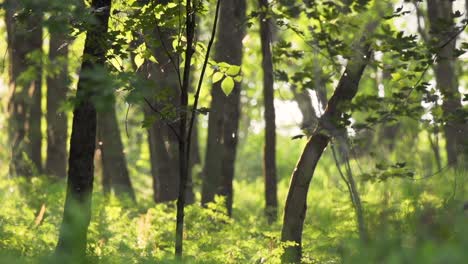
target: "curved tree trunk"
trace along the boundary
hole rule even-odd
[[[446,141],[446,149],[449,165],[455,166],[461,161],[464,154],[464,149],[468,143],[466,137],[467,128],[463,121],[458,120],[456,116],[462,109],[460,96],[455,69],[455,59],[454,52],[456,41],[454,37],[456,33],[452,16],[452,1],[438,0],[428,0],[427,2],[429,23],[435,40],[435,47],[444,45],[441,50],[438,50],[438,56],[436,64],[434,68],[437,85],[437,88],[443,96],[442,108],[444,117],[446,121],[443,129]]]
[[[226,206],[229,216],[232,212],[232,197],[233,193],[232,184],[234,173],[237,144],[238,132],[240,100],[240,91],[241,87],[240,83],[235,83],[233,90],[227,97],[221,89],[221,81],[212,85],[211,96],[212,94],[208,125],[208,134],[202,193],[202,204],[214,201],[214,195],[218,194],[226,196]],[[220,29],[216,37],[214,60],[218,62],[225,62],[231,65],[242,65],[243,47],[242,40],[245,34],[246,0],[234,0],[232,1],[222,1],[220,9],[219,27]]]
[[[47,81],[47,112],[46,116],[47,122],[47,147],[46,170],[47,173],[60,178],[66,178],[66,172],[67,148],[66,144],[67,136],[67,114],[59,111],[60,105],[64,102],[68,88],[68,51],[67,38],[63,34],[51,31],[50,36],[49,58],[51,62],[60,66],[60,70],[56,75],[48,76]]]
[[[108,192],[112,189],[117,196],[126,195],[134,201],[136,200],[135,195],[129,175],[122,141],[114,104],[110,108],[98,112],[98,117],[97,121],[98,127],[98,137],[99,147],[101,151],[102,158],[103,180],[103,189]]]
[[[343,110],[339,106],[351,101],[357,92],[358,85],[366,65],[370,54],[368,45],[358,50],[362,50],[356,54],[368,54],[364,57],[357,55],[349,61],[345,71],[342,76],[333,95],[328,102],[327,107],[319,122],[319,126],[309,139],[297,164],[293,172],[286,202],[281,237],[282,242],[290,241],[295,242],[295,246],[286,247],[281,260],[285,263],[300,263],[302,255],[302,234],[303,226],[306,214],[308,189],[318,162],[323,152],[331,139],[329,135],[339,132],[335,123],[340,117]],[[325,130],[327,133],[321,132]]]
[[[275,119],[274,96],[273,64],[272,59],[271,44],[272,40],[270,27],[271,19],[267,17],[267,13],[263,12],[260,15],[260,31],[262,55],[263,83],[264,114],[265,126],[264,163],[263,161],[265,182],[265,196],[266,202],[265,209],[265,213],[269,222],[274,222],[277,218],[277,210],[278,205],[277,190],[276,151],[276,128]],[[265,8],[265,10],[269,8],[268,0],[259,0],[259,4],[262,9]]]
[[[80,258],[84,257],[86,252],[87,229],[89,225],[91,214],[91,200],[94,176],[93,169],[94,167],[93,160],[95,148],[96,130],[96,110],[91,98],[94,88],[85,76],[81,73],[78,84],[77,97],[81,99],[75,106],[73,114],[73,123],[70,144],[69,166],[66,198],[65,202],[63,220],[56,249],[57,253]],[[94,10],[101,10],[93,13],[96,19],[96,24],[92,25],[88,30],[86,36],[81,72],[92,71],[95,66],[104,66],[107,49],[103,43],[106,43],[106,36],[111,6],[111,0],[93,0],[90,7]]]

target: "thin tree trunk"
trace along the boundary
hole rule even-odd
[[[296,242],[295,246],[286,247],[282,259],[283,263],[300,263],[302,255],[302,234],[303,226],[306,214],[307,202],[307,195],[310,183],[316,167],[323,152],[331,139],[329,135],[337,132],[335,121],[339,119],[343,110],[339,106],[352,100],[358,90],[358,85],[366,65],[370,54],[368,45],[360,48],[356,56],[349,61],[345,71],[342,76],[333,95],[328,102],[326,110],[319,122],[319,126],[309,139],[297,164],[293,172],[286,202],[283,223],[281,238],[283,242],[289,241]],[[328,129],[328,133],[320,132]],[[367,54],[364,57],[359,54]]]
[[[98,137],[99,147],[101,151],[103,170],[103,184],[104,190],[110,190],[112,189],[117,196],[121,196],[126,195],[134,201],[136,200],[135,195],[129,175],[122,141],[114,104],[107,109],[98,112],[98,117],[97,121],[98,127]]]
[[[175,255],[179,260],[182,258],[183,248],[184,211],[186,200],[186,185],[188,178],[188,162],[190,155],[190,133],[187,134],[187,125],[188,95],[190,84],[191,66],[191,62],[194,51],[194,39],[196,24],[196,12],[194,4],[191,0],[186,0],[186,19],[185,23],[186,29],[186,44],[184,68],[183,73],[180,98],[180,105],[181,109],[180,114],[180,121],[178,130],[179,148],[179,189],[177,203],[176,223],[175,244]]]
[[[67,38],[63,34],[51,31],[50,37],[49,60],[55,65],[59,65],[60,69],[58,73],[47,77],[47,112],[46,116],[47,122],[47,147],[46,172],[51,175],[61,178],[66,178],[66,172],[67,148],[66,144],[67,136],[67,114],[59,111],[60,105],[64,102],[68,88],[68,47]]]
[[[263,83],[264,110],[265,128],[264,163],[265,191],[265,200],[266,198],[265,212],[268,222],[273,223],[277,218],[277,210],[278,205],[277,190],[276,151],[276,130],[275,119],[274,96],[273,64],[272,60],[271,43],[271,32],[270,27],[271,19],[268,18],[266,13],[262,12],[260,15],[260,31],[262,55]],[[269,8],[268,0],[259,0],[260,7],[266,10]]]
[[[40,101],[41,72],[42,68],[40,64],[36,66],[27,59],[27,55],[35,51],[40,52],[42,47],[42,33],[41,12],[36,8],[24,8],[20,2],[10,0],[6,0],[4,4],[6,12],[5,16],[6,22],[9,61],[10,91],[8,103],[9,121],[9,138],[12,145],[11,149],[12,155],[10,166],[10,174],[15,175],[31,176],[33,172],[29,159],[36,168],[41,171],[40,141],[41,137],[40,132],[40,123],[36,120],[40,120],[41,113],[37,103]],[[36,73],[34,78],[20,81],[19,77],[29,66],[34,65],[35,69]],[[20,12],[24,12],[29,9],[34,10],[25,17],[14,15]]]
[[[91,84],[82,73],[78,82],[77,97],[81,99],[75,106],[73,117],[73,123],[70,144],[69,166],[66,199],[65,202],[63,220],[56,249],[57,253],[80,258],[84,257],[86,252],[87,229],[89,225],[91,214],[91,200],[94,176],[93,169],[93,158],[95,150],[96,130],[96,110],[91,98],[95,88]],[[105,62],[106,46],[106,37],[111,6],[111,0],[93,0],[91,4],[92,10],[100,10],[93,13],[96,19],[96,24],[92,25],[87,31],[82,63],[81,71],[92,71],[94,67],[99,66],[103,67]]]
[[[448,165],[455,166],[461,161],[464,154],[464,147],[467,144],[466,135],[467,130],[466,125],[455,117],[457,113],[461,112],[462,108],[455,69],[455,59],[454,52],[456,41],[454,34],[456,33],[452,16],[452,1],[438,0],[427,0],[429,24],[430,22],[431,31],[436,42],[436,47],[441,45],[450,40],[438,53],[437,61],[434,68],[437,85],[437,88],[443,96],[443,100],[442,105],[443,115],[446,120],[443,130],[445,135],[446,143],[446,149],[448,160]]]

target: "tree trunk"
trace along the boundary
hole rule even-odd
[[[275,120],[274,97],[273,63],[272,61],[271,42],[272,41],[270,27],[271,19],[267,17],[267,13],[263,12],[260,15],[260,31],[262,55],[263,83],[264,110],[265,128],[264,163],[265,191],[266,206],[265,207],[265,213],[269,222],[272,223],[277,219],[277,209],[278,205],[277,196],[276,148],[276,129]],[[265,8],[265,10],[269,8],[268,0],[259,0],[259,4],[261,8]]]
[[[225,98],[223,130],[223,144],[221,173],[222,177],[222,181],[219,194],[225,196],[226,207],[228,215],[232,217],[233,191],[233,181],[235,173],[235,163],[237,151],[239,122],[240,118],[240,105],[241,83],[235,83],[233,91]],[[218,34],[219,47],[222,50],[217,50],[217,53],[224,53],[226,56],[225,61],[232,65],[242,66],[243,49],[243,45],[242,41],[245,35],[245,28],[244,23],[246,16],[246,0],[238,0],[234,1],[224,2],[222,6],[220,25],[222,34]]]
[[[228,214],[231,215],[232,211],[233,190],[232,183],[234,176],[235,161],[236,155],[238,132],[240,100],[240,91],[241,87],[240,83],[236,83],[232,92],[226,97],[221,88],[221,81],[213,84],[211,92],[212,98],[210,109],[208,131],[208,137],[203,181],[202,204],[212,202],[216,193],[225,196]],[[225,62],[231,65],[236,65],[240,66],[242,63],[242,40],[245,34],[245,28],[244,24],[246,9],[246,4],[245,0],[235,0],[233,1],[222,1],[220,9],[219,29],[216,39],[214,59],[218,62]]]
[[[461,162],[464,154],[464,149],[467,145],[466,135],[467,129],[465,123],[455,116],[461,112],[462,108],[455,69],[455,59],[454,52],[456,41],[454,37],[456,33],[452,16],[452,1],[438,0],[427,0],[429,22],[435,42],[435,48],[445,44],[438,52],[438,56],[436,64],[434,68],[437,85],[437,89],[441,92],[443,99],[442,105],[443,115],[446,121],[443,129],[446,141],[446,149],[449,166],[456,166],[458,162]]]
[[[291,90],[293,93],[294,99],[296,102],[302,115],[301,129],[305,130],[307,134],[310,134],[315,127],[318,121],[318,117],[312,104],[311,98],[306,88],[304,88],[300,91],[298,91],[296,86],[292,85]]]
[[[66,178],[66,170],[67,148],[66,144],[67,136],[67,114],[59,111],[60,105],[65,101],[69,83],[68,74],[68,51],[67,38],[63,34],[51,31],[50,36],[49,60],[55,65],[59,65],[60,69],[56,74],[48,76],[47,81],[47,112],[46,116],[47,122],[47,147],[46,172],[51,175],[61,178]]]
[[[282,259],[283,263],[300,263],[302,255],[302,234],[303,226],[306,214],[308,189],[318,162],[323,152],[331,139],[329,135],[338,132],[335,122],[339,119],[343,110],[340,106],[351,101],[357,92],[359,82],[370,54],[368,45],[359,49],[361,52],[349,61],[345,71],[341,78],[333,95],[328,102],[327,107],[319,122],[319,126],[309,139],[297,164],[293,172],[286,202],[283,223],[281,238],[283,242],[289,241],[296,242],[295,246],[286,247]],[[364,58],[360,54],[367,54]]]
[[[32,23],[31,25],[33,29],[29,34],[31,34],[31,50],[39,53],[39,60],[35,66],[35,76],[32,94],[32,100],[29,117],[30,121],[30,132],[31,156],[31,160],[39,173],[42,173],[42,134],[41,127],[42,109],[41,105],[42,95],[42,42],[43,35],[42,28],[42,14],[37,13],[30,18]]]
[[[177,200],[178,188],[178,174],[174,174],[174,168],[171,168],[170,158],[163,135],[163,121],[159,120],[154,122],[148,130],[148,144],[150,149],[151,167],[153,179],[154,202],[159,203],[173,201]],[[171,180],[171,176],[173,177],[177,176],[177,182],[172,178]]]
[[[205,160],[203,172],[202,195],[202,205],[205,205],[210,202],[214,201],[215,194],[218,193],[222,177],[221,173],[222,163],[219,158],[223,156],[223,125],[224,117],[223,115],[225,103],[225,96],[220,86],[220,82],[213,84],[211,92],[211,100],[208,124],[208,131],[206,149]],[[217,61],[217,55],[215,55],[215,61]],[[216,47],[215,50],[219,50]]]
[[[91,215],[91,200],[94,176],[93,169],[93,158],[95,149],[96,129],[96,110],[91,98],[95,88],[82,72],[87,71],[93,71],[94,66],[103,67],[105,62],[105,55],[107,51],[106,44],[106,37],[111,6],[111,0],[93,0],[91,4],[92,10],[100,10],[100,12],[94,12],[96,24],[92,25],[87,31],[80,76],[77,91],[77,96],[81,100],[76,103],[73,115],[72,136],[71,134],[67,189],[62,226],[61,226],[57,248],[57,253],[80,258],[85,257],[86,249],[87,231]]]
[[[22,6],[23,4],[16,1],[8,0],[5,2],[7,37],[9,61],[10,91],[8,103],[9,121],[9,137],[11,144],[12,156],[10,166],[10,174],[15,175],[31,176],[33,172],[30,160],[37,170],[41,170],[41,152],[40,145],[41,141],[40,126],[40,121],[41,113],[39,104],[41,95],[40,89],[41,83],[41,73],[42,69],[41,65],[29,60],[26,56],[35,51],[41,52],[42,44],[42,19],[41,12],[36,8],[26,8]],[[35,67],[35,78],[19,80],[20,75],[29,67]],[[20,12],[26,12],[26,10],[34,10],[25,16],[15,16]]]
[[[148,47],[151,47],[153,54],[158,62],[157,64],[149,62],[150,66],[151,76],[157,87],[155,88],[153,93],[159,98],[158,94],[167,95],[163,100],[156,100],[154,103],[159,110],[169,106],[171,107],[171,112],[170,116],[162,117],[161,114],[151,113],[161,120],[154,127],[149,137],[154,139],[149,142],[162,142],[162,146],[153,146],[153,150],[151,155],[156,155],[153,160],[163,159],[166,164],[151,164],[157,167],[155,171],[162,171],[152,176],[156,182],[152,185],[156,188],[155,199],[156,202],[164,202],[173,201],[177,199],[179,191],[180,176],[179,145],[179,140],[174,129],[178,129],[180,125],[179,115],[182,110],[180,106],[180,90],[179,75],[176,68],[177,63],[176,59],[179,55],[172,49],[172,36],[176,35],[177,31],[173,28],[161,27],[156,27],[151,34],[155,36],[157,42],[162,43],[154,48],[152,43],[146,43]],[[186,188],[186,202],[193,203],[194,197],[191,176],[190,172],[187,179],[188,185]],[[158,0],[157,3],[163,5],[170,3],[170,1],[164,0]],[[157,126],[159,131],[154,130]]]
[[[126,195],[134,201],[136,200],[135,195],[129,175],[122,141],[114,104],[109,109],[105,109],[99,112],[97,121],[98,127],[98,137],[99,147],[101,151],[103,171],[103,184],[104,190],[110,191],[112,189],[117,196]]]

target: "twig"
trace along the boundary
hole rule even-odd
[[[147,98],[144,98],[144,100],[150,108],[152,110],[156,113],[160,115],[165,123],[171,130],[177,138],[178,139],[180,140],[180,137],[175,128],[171,125],[166,117],[156,108],[149,102]]]
[[[195,113],[197,108],[203,80],[208,63],[209,59],[209,55],[211,50],[212,45],[213,45],[216,33],[218,17],[219,17],[219,12],[221,0],[217,0],[215,15],[210,39],[207,48],[204,61],[199,80],[196,92],[195,94],[193,107],[191,113],[189,128],[187,137],[188,147],[188,148],[187,154],[189,158],[190,149],[191,137],[193,126],[195,118]]]

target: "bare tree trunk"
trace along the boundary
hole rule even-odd
[[[264,162],[265,192],[266,205],[265,206],[265,212],[268,222],[273,223],[277,218],[277,210],[278,205],[277,190],[276,153],[276,130],[275,119],[274,96],[273,64],[272,60],[271,43],[271,32],[270,27],[271,19],[267,17],[266,13],[262,12],[260,15],[260,31],[262,55],[263,83],[264,110],[265,128]],[[266,10],[269,8],[268,0],[259,0],[260,7]]]
[[[454,37],[456,33],[452,16],[452,1],[438,0],[427,0],[429,24],[430,22],[431,31],[435,40],[436,47],[445,43],[450,40],[439,52],[436,64],[434,68],[437,85],[437,88],[443,96],[442,108],[443,110],[443,115],[446,120],[445,124],[443,128],[446,141],[446,149],[448,160],[448,164],[455,167],[461,161],[464,154],[464,149],[467,145],[466,135],[467,129],[465,124],[461,121],[457,120],[456,116],[462,109],[460,94],[458,90],[457,78],[455,70],[455,59],[454,52],[456,41]]]
[[[46,170],[47,173],[60,178],[66,178],[66,172],[67,148],[66,144],[67,136],[67,114],[59,111],[60,105],[64,102],[68,88],[68,45],[66,36],[61,33],[50,31],[50,37],[49,60],[55,65],[59,65],[60,69],[58,73],[47,77],[47,112],[46,116],[47,122],[47,147]]]
[[[236,155],[240,100],[240,91],[241,87],[240,83],[236,83],[232,92],[227,97],[223,92],[221,88],[221,81],[213,84],[211,92],[212,98],[209,117],[207,145],[205,163],[202,196],[202,204],[212,202],[215,194],[226,195],[226,207],[229,215],[231,215],[232,209],[232,196],[233,192],[232,185]],[[214,60],[218,62],[225,62],[231,65],[236,65],[240,66],[242,63],[242,40],[245,34],[245,28],[244,24],[246,9],[246,4],[245,0],[234,0],[232,1],[222,1],[220,8],[220,16],[219,25],[220,29],[216,37]]]
[[[206,153],[203,173],[202,196],[202,205],[206,205],[208,203],[213,201],[215,195],[218,191],[222,177],[221,173],[222,163],[219,159],[223,154],[223,115],[225,103],[225,96],[220,86],[220,82],[213,84],[211,92],[211,102],[208,123],[208,132],[206,148]],[[217,55],[215,55],[215,61],[217,61]]]
[[[303,226],[306,214],[308,189],[318,162],[323,152],[331,139],[329,135],[337,132],[335,121],[339,119],[343,110],[340,106],[347,102],[350,102],[358,91],[358,85],[366,65],[370,54],[368,45],[359,48],[360,52],[349,61],[345,71],[342,76],[333,95],[328,102],[326,110],[320,119],[319,126],[309,139],[297,164],[293,172],[286,202],[283,223],[281,238],[283,242],[289,241],[296,242],[295,246],[286,247],[282,259],[283,263],[300,263],[302,255],[302,234]],[[321,132],[325,130],[329,133]]]
[[[240,100],[241,84],[236,82],[233,91],[229,94],[225,100],[224,114],[223,137],[222,167],[221,168],[222,181],[219,194],[226,196],[226,207],[228,215],[232,217],[233,191],[233,181],[235,173],[235,164],[238,140],[238,132],[240,116]],[[219,44],[217,53],[222,53],[226,55],[225,61],[232,65],[242,66],[243,48],[242,41],[245,35],[245,28],[244,23],[246,16],[246,0],[233,0],[235,1],[224,2],[221,7],[221,14],[220,25],[222,34],[218,35]]]
[[[135,195],[129,175],[122,141],[114,104],[110,108],[98,112],[98,117],[97,121],[98,127],[98,137],[99,147],[101,151],[103,170],[103,180],[104,190],[114,190],[115,194],[118,196],[126,195],[134,201],[136,200]]]
[[[31,34],[32,42],[30,43],[32,51],[39,52],[38,55],[39,60],[35,66],[35,76],[32,95],[32,100],[29,117],[30,123],[31,160],[39,173],[42,173],[42,134],[41,127],[42,109],[41,105],[42,93],[42,47],[42,39],[43,35],[42,28],[42,15],[40,11],[36,14],[32,15],[31,20],[32,31],[28,34]]]
[[[292,85],[290,90],[293,92],[294,98],[297,104],[302,115],[301,129],[305,129],[308,134],[314,131],[309,131],[309,129],[313,129],[316,125],[318,121],[318,117],[312,104],[312,101],[307,89],[304,88],[299,92],[296,86]]]
[[[148,129],[148,145],[150,149],[151,169],[153,180],[153,184],[154,202],[159,203],[173,201],[177,200],[178,186],[174,179],[170,180],[170,176],[174,177],[173,169],[171,166],[170,158],[163,135],[164,126],[163,121],[159,120],[151,125]],[[148,113],[148,109],[146,115],[155,113]],[[176,174],[177,178],[178,180],[178,174]]]
[[[62,226],[61,227],[56,252],[60,254],[81,258],[85,256],[86,250],[87,230],[89,225],[91,214],[91,201],[94,177],[93,168],[94,168],[93,159],[95,150],[96,130],[96,110],[91,98],[95,88],[82,73],[78,82],[77,97],[81,99],[74,107],[72,133],[70,143],[70,150],[67,189]],[[81,72],[92,71],[95,66],[103,67],[105,62],[105,55],[107,51],[106,44],[106,38],[111,7],[111,0],[93,0],[90,7],[94,10],[100,10],[100,12],[94,12],[96,24],[92,25],[87,31],[82,63]]]
[[[41,53],[42,45],[42,13],[36,8],[25,8],[21,2],[5,0],[6,20],[8,49],[9,61],[10,91],[8,103],[9,121],[9,138],[12,145],[12,156],[10,166],[10,173],[16,175],[31,176],[33,172],[29,159],[36,168],[41,171],[40,141],[41,143],[40,124],[37,120],[40,120],[41,114],[38,104],[41,96],[40,89],[42,68],[40,63],[36,64],[28,60],[27,55],[36,51]],[[19,80],[20,75],[29,67],[35,67],[36,74],[34,78],[26,80]],[[26,10],[33,10],[25,16],[16,15],[19,13],[27,12]]]

